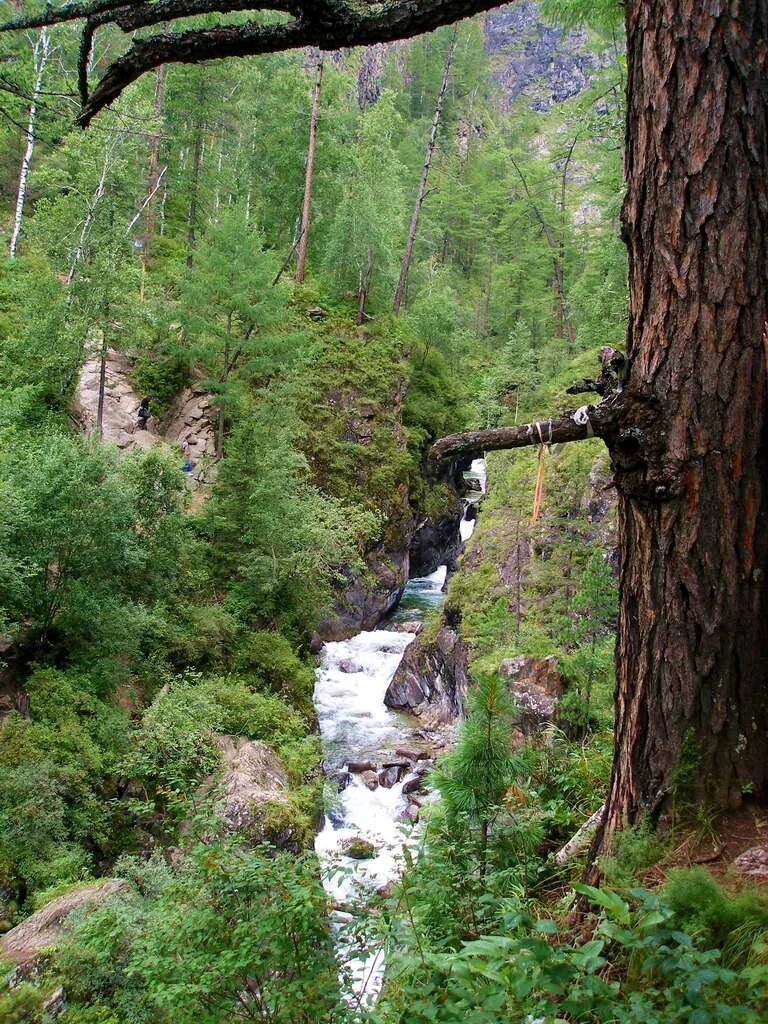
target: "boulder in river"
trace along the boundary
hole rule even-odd
[[[364,761],[353,761],[355,760],[347,762],[347,770],[352,773],[362,773],[376,770],[376,765],[372,762],[368,760]]]
[[[565,680],[559,669],[557,660],[554,656],[542,657],[522,655],[502,660],[499,670],[500,675],[509,681],[509,690],[519,710],[517,726],[524,735],[530,735],[538,731],[555,717],[559,700],[565,689]]]
[[[399,766],[391,766],[383,768],[378,774],[378,784],[384,788],[392,788],[399,780],[400,774],[400,770]]]
[[[454,631],[444,625],[433,640],[421,635],[409,646],[385,694],[384,702],[389,708],[409,710],[429,727],[452,722],[463,716],[463,706],[468,686],[467,656],[462,641]]]
[[[344,855],[356,860],[362,860],[374,858],[377,854],[377,850],[373,843],[360,836],[355,836],[342,841],[340,848]]]
[[[363,771],[360,776],[364,784],[369,790],[373,790],[377,789],[379,784],[378,774],[375,770]]]
[[[422,774],[418,774],[414,772],[406,776],[403,782],[402,789],[403,794],[407,795],[419,791],[423,786]]]

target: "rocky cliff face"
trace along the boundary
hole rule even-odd
[[[209,394],[198,384],[192,384],[177,397],[168,413],[159,421],[153,414],[144,430],[137,426],[137,412],[142,398],[131,384],[132,360],[126,353],[109,350],[106,361],[103,418],[103,439],[127,451],[135,447],[148,448],[161,441],[180,443],[185,440],[189,443],[189,455],[196,464],[204,457],[212,458],[215,452],[214,415]],[[72,413],[85,434],[95,431],[98,411],[100,372],[100,358],[91,355],[83,364],[78,385]]]
[[[540,4],[526,0],[519,0],[489,13],[485,22],[487,47],[491,57],[495,75],[502,92],[504,105],[508,107],[522,96],[534,110],[543,112],[555,104],[575,96],[588,87],[594,74],[614,59],[614,54],[599,55],[590,48],[586,31],[568,31],[544,22],[540,13]]]

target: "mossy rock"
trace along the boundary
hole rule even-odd
[[[377,854],[377,848],[369,841],[359,836],[348,838],[341,843],[341,849],[344,854],[349,857],[356,860],[364,860],[374,858]]]

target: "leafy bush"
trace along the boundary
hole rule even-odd
[[[393,980],[373,1017],[377,1024],[459,1024],[470,1020],[475,1024],[496,1024],[500,1021],[557,1022],[576,1019],[582,1022],[628,1024],[754,1024],[765,1018],[768,968],[763,965],[735,970],[723,967],[719,950],[698,948],[691,937],[675,928],[672,910],[656,896],[636,889],[634,896],[640,904],[635,909],[613,892],[577,885],[576,889],[605,911],[590,940],[576,943],[559,934],[554,920],[534,920],[519,907],[507,913],[502,930],[465,943],[458,952],[438,953],[423,950],[409,959],[397,954],[391,973]]]
[[[129,894],[110,899],[75,923],[70,943],[60,953],[58,966],[75,1015],[86,1013],[86,1006],[134,1024],[215,1024],[244,1017],[276,1024],[300,1024],[337,1020],[338,994],[337,968],[326,918],[326,899],[311,860],[291,855],[266,856],[239,851],[228,844],[209,844],[197,848],[175,869],[153,862],[124,861],[118,868],[138,886]],[[73,1019],[102,1022],[86,1015]]]
[[[663,895],[664,900],[670,907],[675,925],[693,935],[704,945],[722,948],[725,962],[734,965],[757,957],[765,961],[768,954],[768,896],[757,891],[747,890],[728,892],[718,885],[706,869],[698,868],[671,870]]]

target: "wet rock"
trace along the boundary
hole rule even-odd
[[[733,867],[740,872],[752,877],[764,878],[768,878],[768,845],[764,845],[751,848],[738,856],[733,862]]]
[[[397,815],[397,820],[402,822],[409,821],[415,824],[419,822],[419,809],[417,805],[409,802],[407,806]]]
[[[459,530],[463,509],[459,497],[454,493],[444,512],[435,519],[425,518],[418,525],[410,546],[410,576],[419,577],[427,576],[434,572],[442,565],[453,565],[461,550],[462,543]]]
[[[360,777],[367,788],[372,791],[378,788],[378,773],[374,770],[362,772]]]
[[[344,791],[352,781],[352,774],[348,771],[340,771],[336,777],[337,788],[340,793]]]
[[[357,774],[376,770],[376,765],[372,762],[367,760],[365,761],[349,761],[347,764],[347,769],[349,772]]]
[[[339,847],[345,855],[351,858],[358,860],[370,859],[376,856],[377,852],[376,848],[374,844],[360,836],[356,836],[343,840]]]
[[[345,826],[345,822],[343,810],[339,807],[331,806],[326,812],[328,820],[329,820],[334,830],[342,828]]]
[[[404,758],[409,761],[412,762],[416,761],[420,756],[422,756],[420,752],[411,749],[401,748],[395,749],[395,754],[400,757]]]
[[[398,782],[400,775],[400,768],[397,766],[393,766],[384,769],[378,773],[378,784],[384,788],[391,788]]]
[[[406,760],[387,760],[383,761],[382,765],[384,769],[395,768],[402,769],[404,770],[409,768],[411,759]]]
[[[358,663],[351,659],[342,659],[338,664],[338,668],[341,672],[348,673],[358,673],[363,671],[363,667]]]
[[[451,629],[443,626],[434,640],[419,636],[408,648],[385,694],[384,702],[387,707],[409,710],[430,727],[455,721],[463,715],[463,705],[469,683],[466,651],[459,636]]]
[[[418,774],[414,772],[406,776],[403,782],[402,789],[403,794],[407,795],[418,791],[422,788],[423,784],[422,774]]]
[[[406,622],[401,622],[394,625],[394,631],[401,632],[410,633],[414,635],[419,635],[423,629],[423,623],[418,621],[404,621]]]
[[[509,681],[509,690],[518,708],[517,726],[526,735],[530,735],[538,731],[555,717],[559,698],[563,695],[565,688],[565,679],[559,670],[557,660],[554,656],[542,657],[522,655],[502,661],[499,670],[500,675]]]
[[[0,957],[23,964],[33,961],[45,948],[58,946],[64,935],[64,923],[73,912],[89,907],[93,907],[108,897],[129,892],[131,887],[128,882],[121,879],[108,879],[81,886],[51,901],[39,910],[0,937]]]

